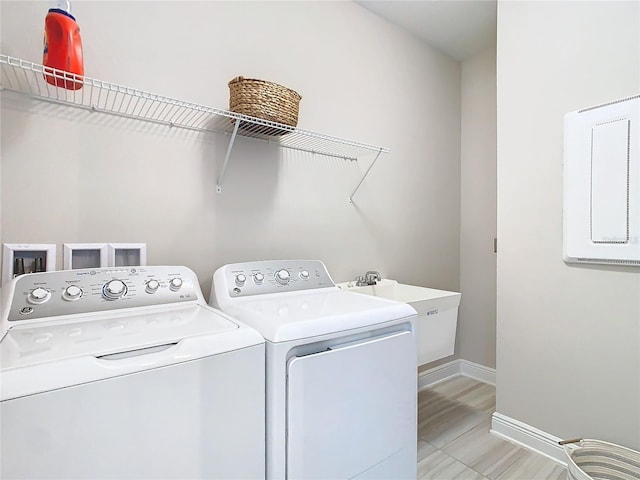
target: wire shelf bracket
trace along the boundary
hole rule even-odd
[[[222,184],[228,163],[233,147],[237,133],[239,128],[240,122],[236,122],[229,143],[222,168],[221,169],[220,174],[217,181],[216,188],[217,193],[222,193]]]
[[[125,118],[139,120],[174,128],[228,135],[230,139],[225,158],[216,183],[216,191],[220,193],[230,157],[237,137],[248,138],[265,142],[283,148],[352,161],[356,161],[364,156],[375,154],[375,158],[349,198],[349,204],[353,204],[353,197],[382,153],[388,153],[390,149],[330,136],[228,111],[183,101],[108,82],[55,69],[0,53],[0,91],[12,92],[39,100]],[[57,84],[79,83],[83,86],[76,90],[69,90],[52,85],[45,80],[45,76]]]
[[[354,196],[361,186],[371,170],[380,156],[383,152],[383,151],[382,147],[380,149],[376,155],[372,162],[367,169],[364,174],[360,181],[355,188],[351,194],[348,199],[348,203],[349,205],[353,205],[353,198]]]

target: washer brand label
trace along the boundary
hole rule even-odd
[[[431,310],[427,312],[426,313],[427,316],[438,314],[439,310],[438,309],[435,309]]]

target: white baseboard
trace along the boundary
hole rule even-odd
[[[422,372],[418,373],[418,391],[436,384],[453,377],[461,375],[460,371],[459,360],[455,360]]]
[[[491,368],[465,360],[458,359],[419,373],[418,382],[418,389],[420,390],[436,384],[448,379],[461,375],[469,377],[495,386],[495,369]]]
[[[496,382],[496,372],[494,368],[488,367],[462,359],[460,361],[460,373],[464,376],[470,377],[485,383],[490,384],[495,386]]]
[[[561,439],[522,422],[496,412],[492,416],[492,427],[490,431],[494,434],[508,441],[545,456],[566,467],[566,458],[563,448],[557,444]]]
[[[512,443],[545,456],[566,467],[566,456],[562,447],[557,444],[561,439],[522,422],[496,412],[492,416],[492,423],[491,432],[496,435]],[[491,385],[495,385],[496,373],[494,369],[462,359],[458,359],[419,373],[418,380],[418,389],[421,390],[446,380],[460,375],[469,377]]]

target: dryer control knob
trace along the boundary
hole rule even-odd
[[[246,280],[246,276],[243,274],[239,274],[235,276],[235,284],[240,287],[241,287],[245,284]]]
[[[177,277],[170,279],[169,286],[169,288],[173,291],[178,291],[182,287],[183,281],[181,278]]]
[[[63,292],[63,296],[62,294],[63,299],[69,301],[73,301],[77,300],[82,297],[83,292],[81,288],[75,285],[69,285]]]
[[[264,280],[264,275],[261,273],[257,273],[253,275],[254,283],[259,284],[257,285],[262,284],[262,283]]]
[[[304,270],[299,273],[299,277],[303,280],[308,280],[309,278],[309,272],[305,270]]]
[[[124,282],[120,280],[115,279],[108,282],[103,286],[102,293],[104,298],[108,300],[115,300],[124,296],[127,292],[127,288]]]
[[[29,293],[28,297],[28,301],[33,304],[41,304],[49,300],[51,293],[47,288],[37,287]]]
[[[290,276],[289,272],[285,269],[281,269],[275,273],[275,278],[278,284],[284,285],[288,284],[289,280],[290,280]]]
[[[156,292],[159,288],[159,284],[158,280],[152,279],[148,281],[147,280],[145,287],[145,291],[150,294],[152,294]]]

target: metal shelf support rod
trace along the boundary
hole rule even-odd
[[[349,197],[348,201],[349,205],[353,205],[353,198],[356,193],[359,189],[372,168],[375,164],[377,160],[380,156],[384,148],[380,148],[376,156],[364,174],[362,178]]]
[[[230,156],[240,123],[240,121],[236,121],[234,127],[229,143],[226,154],[224,162],[219,176],[216,187],[216,192],[221,194],[222,189],[221,187],[224,177],[227,166]]]

